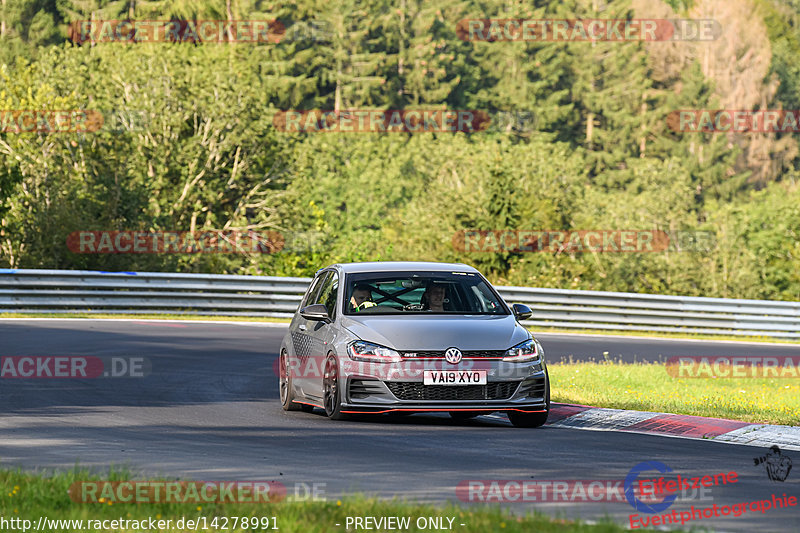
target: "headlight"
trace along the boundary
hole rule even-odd
[[[541,362],[541,351],[537,342],[533,339],[529,339],[506,351],[502,360],[508,362]]]
[[[363,341],[355,341],[349,345],[347,351],[350,358],[357,361],[373,362],[386,363],[401,362],[402,358],[398,352],[389,348],[375,344]]]

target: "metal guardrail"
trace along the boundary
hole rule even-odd
[[[294,313],[309,282],[310,278],[227,275],[50,270],[0,269],[0,313],[148,313],[272,317],[288,317]],[[496,287],[505,301],[523,303],[532,308],[534,320],[526,321],[526,325],[557,328],[700,333],[800,338],[800,302],[793,302],[691,297],[519,287]]]

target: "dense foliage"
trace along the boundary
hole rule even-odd
[[[89,133],[0,133],[0,266],[305,275],[330,262],[364,260],[438,260],[468,262],[486,271],[494,281],[521,285],[695,295],[800,300],[800,194],[797,143],[791,134],[679,133],[668,128],[667,115],[677,109],[800,109],[800,4],[795,0],[696,0],[691,2],[566,0],[512,2],[468,0],[205,1],[0,0],[0,110],[93,109],[107,117],[103,130]],[[723,33],[713,42],[480,42],[458,39],[457,22],[466,18],[648,18],[717,18]],[[649,253],[465,253],[452,243],[457,231],[469,229],[628,229],[713,231],[717,242],[707,250]],[[274,127],[274,113],[290,109],[482,109],[503,120],[486,131],[468,133],[285,133]],[[71,21],[100,19],[223,20],[278,18],[287,30],[278,44],[115,43],[75,44],[67,38]],[[67,235],[80,230],[190,231],[209,229],[278,230],[288,238],[284,251],[274,254],[75,254],[67,248]]]

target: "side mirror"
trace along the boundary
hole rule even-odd
[[[514,315],[518,320],[525,320],[529,319],[532,315],[532,310],[526,305],[518,303],[513,303],[512,307]]]
[[[313,304],[300,309],[300,315],[308,320],[329,322],[331,321],[328,313],[327,309],[324,304]]]

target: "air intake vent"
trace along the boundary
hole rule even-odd
[[[545,377],[538,378],[523,381],[520,387],[520,394],[524,394],[529,398],[540,399],[544,399],[546,390],[545,381]]]
[[[362,399],[367,397],[385,394],[385,389],[379,380],[369,379],[355,379],[350,381],[349,390],[349,395],[351,398]]]

